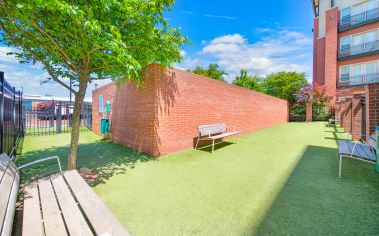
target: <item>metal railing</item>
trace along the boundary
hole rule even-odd
[[[379,83],[379,73],[373,73],[371,74],[366,74],[355,76],[349,76],[345,77],[345,76],[339,78],[338,85],[340,87],[346,86],[350,86],[366,84],[375,83]]]
[[[379,51],[379,40],[376,41],[368,42],[367,43],[351,46],[347,48],[340,49],[338,53],[339,60],[344,58],[353,56],[358,55],[364,54],[372,52]]]
[[[377,8],[370,10],[356,15],[345,17],[339,21],[339,29],[340,31],[343,30],[349,29],[353,27],[368,23],[374,21],[379,20],[379,8]]]
[[[25,131],[26,135],[47,135],[59,133],[70,132],[72,126],[73,118],[74,102],[54,101],[49,102],[37,102],[36,106],[29,107],[25,107],[24,114],[25,112]],[[85,131],[92,129],[92,103],[84,103],[81,111],[80,130]]]
[[[14,158],[18,150],[19,145],[22,141],[24,136],[23,120],[22,97],[22,93],[18,91],[7,82],[4,77],[4,72],[0,72],[0,153],[6,153],[10,158]]]

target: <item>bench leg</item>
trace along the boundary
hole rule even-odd
[[[200,138],[199,136],[196,143],[195,149],[197,149]]]
[[[212,155],[214,151],[215,141],[215,140],[213,140],[212,145]]]
[[[339,156],[339,176],[337,177],[342,178],[342,156]]]

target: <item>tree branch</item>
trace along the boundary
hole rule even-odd
[[[77,94],[77,91],[73,89],[62,81],[58,79],[58,77],[54,75],[54,74],[50,66],[41,58],[36,54],[28,47],[21,42],[19,41],[8,32],[5,27],[0,20],[0,26],[7,35],[16,43],[21,46],[30,53],[39,61],[44,65],[49,74],[52,78],[52,79],[60,84],[67,89],[75,94]]]
[[[75,64],[74,64],[70,58],[65,52],[55,41],[52,37],[41,28],[38,25],[34,20],[32,20],[33,24],[41,34],[47,38],[57,49],[65,59],[66,61],[67,59],[68,64],[71,68],[72,69],[76,72],[78,72],[79,71]]]

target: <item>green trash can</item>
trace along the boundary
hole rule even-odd
[[[110,130],[110,122],[109,118],[102,118],[101,121],[101,125],[100,129],[101,133],[102,134],[104,135],[109,134]]]

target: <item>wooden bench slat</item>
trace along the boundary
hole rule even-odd
[[[38,181],[39,190],[40,194],[42,211],[44,223],[45,232],[46,236],[50,236],[67,235],[67,234],[61,213],[60,212],[58,204],[54,194],[54,192],[49,178],[44,178],[39,180]]]
[[[93,235],[93,234],[79,208],[74,199],[61,174],[51,176],[51,181],[54,187],[55,192],[59,203],[61,207],[62,214],[63,214],[66,225],[70,235],[78,235],[82,236]]]
[[[38,191],[37,182],[32,182],[25,186],[24,193],[24,202],[23,221],[22,236],[43,236],[44,234],[42,218],[40,207],[39,195]]]
[[[125,235],[129,235],[128,231],[122,226],[107,207],[83,179],[76,170],[64,172],[64,176],[68,184],[82,208],[90,222],[97,235],[108,235],[112,236]]]
[[[7,211],[8,202],[11,194],[11,190],[14,182],[16,173],[11,168],[7,168],[1,181],[0,182],[0,195],[1,193],[0,202],[0,229],[2,229],[5,217],[5,215]]]
[[[238,134],[238,132],[227,132],[229,133],[224,133],[222,134],[209,137],[205,137],[201,139],[215,140],[230,136]]]

